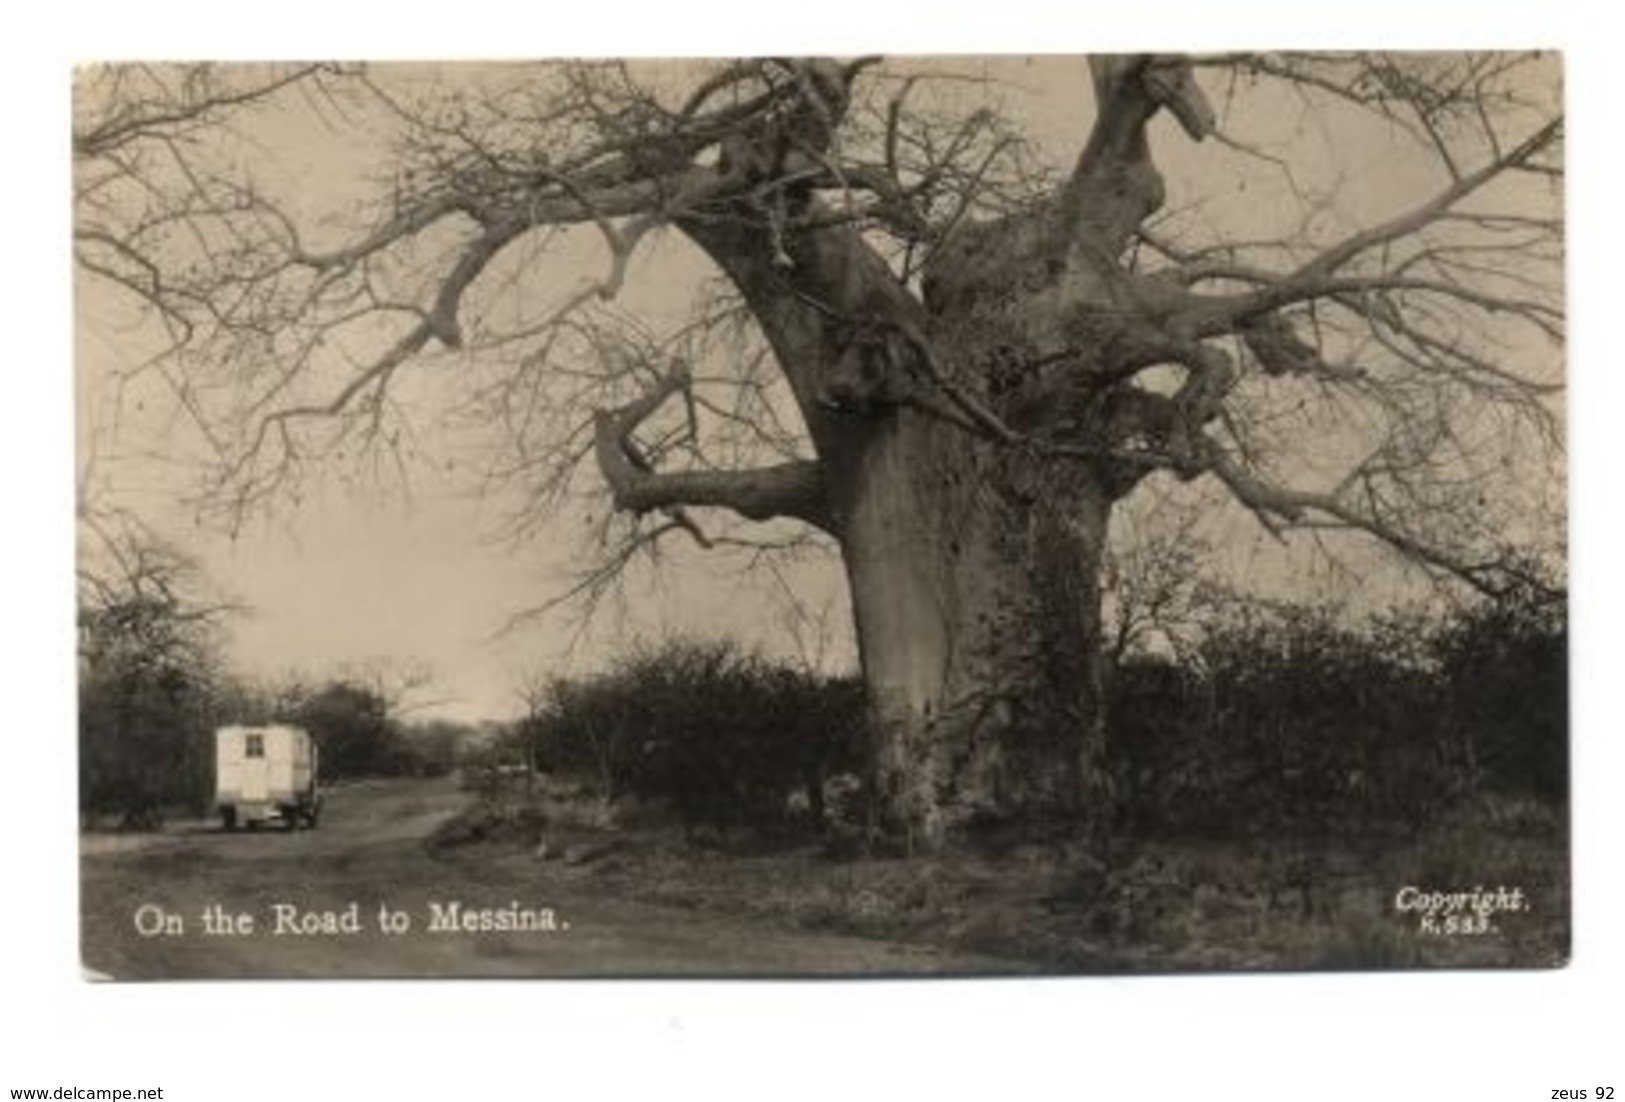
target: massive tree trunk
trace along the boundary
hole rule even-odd
[[[1105,808],[1100,660],[1100,567],[1112,505],[1144,472],[1113,457],[1100,442],[1127,433],[1132,411],[1093,377],[1094,354],[1086,344],[1054,361],[1063,370],[1000,375],[1012,364],[1034,364],[1053,346],[1060,294],[1075,308],[1108,293],[1107,283],[1034,254],[1032,244],[1051,239],[1042,222],[990,246],[950,255],[934,274],[934,295],[952,306],[936,314],[904,291],[849,229],[827,227],[788,235],[789,272],[751,246],[749,230],[700,224],[685,227],[737,281],[772,341],[801,404],[819,454],[818,516],[843,553],[873,725],[870,777],[879,832],[910,848],[936,846],[950,830],[979,818],[1090,822]],[[1010,267],[1045,273],[1011,296]],[[814,294],[827,309],[808,313],[790,307]]]
[[[1063,489],[1033,459],[998,456],[990,446],[968,446],[962,430],[905,409],[875,429],[835,486],[843,550],[875,733],[871,772],[884,832],[911,844],[934,844],[947,830],[978,817],[1055,819],[1095,810],[1102,790],[1099,682],[1099,564],[1111,502],[1087,469],[1072,470]]]
[[[1100,565],[1113,504],[1155,465],[1126,458],[1126,444],[1163,457],[1177,453],[1200,414],[1191,401],[1144,391],[1131,378],[1149,362],[1184,361],[1191,378],[1207,378],[1209,362],[1154,323],[1165,292],[1127,273],[1120,261],[1136,227],[1162,200],[1145,146],[1143,125],[1159,105],[1157,82],[1181,71],[1142,58],[1097,64],[1101,118],[1070,182],[1047,201],[993,223],[965,224],[938,246],[919,295],[811,191],[753,189],[723,216],[681,216],[675,221],[737,285],[779,360],[809,428],[817,460],[754,472],[679,477],[639,471],[618,457],[639,420],[685,380],[680,377],[600,423],[600,458],[621,506],[644,509],[731,502],[747,516],[793,515],[822,526],[838,541],[845,562],[873,723],[870,779],[879,831],[911,848],[935,846],[956,827],[983,817],[1098,822],[1105,807],[1101,686]],[[732,164],[762,164],[767,154],[745,150]]]

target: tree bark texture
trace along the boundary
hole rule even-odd
[[[1026,459],[1004,459],[985,446],[968,447],[962,431],[906,410],[875,431],[836,492],[844,520],[841,539],[875,733],[870,769],[883,833],[911,845],[932,846],[954,828],[976,819],[1069,817],[1087,812],[1102,789],[1099,683],[1099,567],[1110,505],[1088,471],[1076,470],[1066,488],[1043,485],[1048,473]]]

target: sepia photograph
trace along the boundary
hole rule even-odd
[[[1563,58],[1554,51],[1345,50],[330,62],[82,61],[72,76],[79,959],[87,979],[1011,977],[1563,968],[1572,957]]]

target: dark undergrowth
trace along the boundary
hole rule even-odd
[[[752,919],[776,926],[870,936],[992,956],[1060,972],[1163,972],[1220,970],[1535,967],[1560,965],[1568,956],[1568,880],[1563,820],[1538,803],[1496,798],[1461,804],[1424,829],[1281,839],[1118,838],[1094,847],[1062,841],[980,844],[972,839],[946,853],[906,858],[834,857],[817,840],[766,842],[742,831],[696,835],[672,819],[633,809],[622,820],[600,801],[549,785],[543,794],[489,793],[470,812],[443,827],[434,842],[449,857],[529,862],[539,883],[566,883],[621,897]],[[1426,932],[1421,913],[1398,907],[1400,891],[1459,892],[1517,888],[1527,909],[1493,917],[1493,928],[1471,933]]]

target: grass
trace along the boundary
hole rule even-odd
[[[495,791],[438,835],[438,846],[461,857],[516,856],[559,863],[557,873],[591,890],[779,927],[861,935],[1005,958],[1060,972],[1127,972],[1540,967],[1564,964],[1569,947],[1567,847],[1563,820],[1542,805],[1490,799],[1442,817],[1421,831],[1373,831],[1283,839],[1118,838],[1101,854],[1067,841],[965,849],[926,857],[832,859],[815,839],[766,845],[745,835],[709,835],[704,842],[648,809],[620,818],[562,786],[543,784],[528,800],[521,791]],[[1431,892],[1520,887],[1532,905],[1526,912],[1498,917],[1495,931],[1478,936],[1437,936],[1421,932],[1417,915],[1398,912],[1394,895],[1409,884]]]

